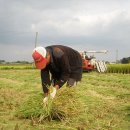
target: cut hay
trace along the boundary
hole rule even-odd
[[[49,98],[48,103],[46,106],[43,102],[43,94],[39,94],[39,93],[32,96],[23,103],[25,104],[21,104],[21,105],[17,111],[16,113],[17,113],[16,115],[21,118],[25,118],[30,119],[36,122],[37,123],[41,123],[46,120],[52,121],[53,120],[61,121],[66,120],[73,119],[71,118],[76,118],[83,110],[83,108],[81,102],[80,102],[78,97],[78,93],[76,89],[77,88],[68,88],[64,87],[59,90],[58,91],[56,96],[53,100]]]

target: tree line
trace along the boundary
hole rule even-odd
[[[30,64],[32,62],[24,61],[17,61],[11,62],[7,62],[4,60],[0,60],[0,64]]]
[[[123,58],[119,61],[123,64],[127,64],[130,63],[130,57],[126,57],[128,58]]]

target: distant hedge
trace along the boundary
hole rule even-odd
[[[15,69],[35,69],[35,66],[32,64],[0,64],[0,70],[4,70]]]

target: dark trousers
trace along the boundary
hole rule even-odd
[[[69,80],[67,82],[67,87],[77,86],[75,85],[77,85],[77,81],[75,79],[71,78],[69,78]]]

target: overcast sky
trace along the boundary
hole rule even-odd
[[[31,55],[35,45],[35,38],[36,32],[38,32],[37,45],[40,46],[46,46],[54,44],[60,44],[69,46],[79,51],[92,50],[97,50],[97,51],[105,49],[109,51],[107,54],[97,54],[97,58],[104,59],[110,61],[115,61],[116,57],[116,50],[118,50],[118,59],[125,57],[130,57],[130,0],[0,0],[0,60],[12,61],[23,60],[27,60],[32,61]]]

